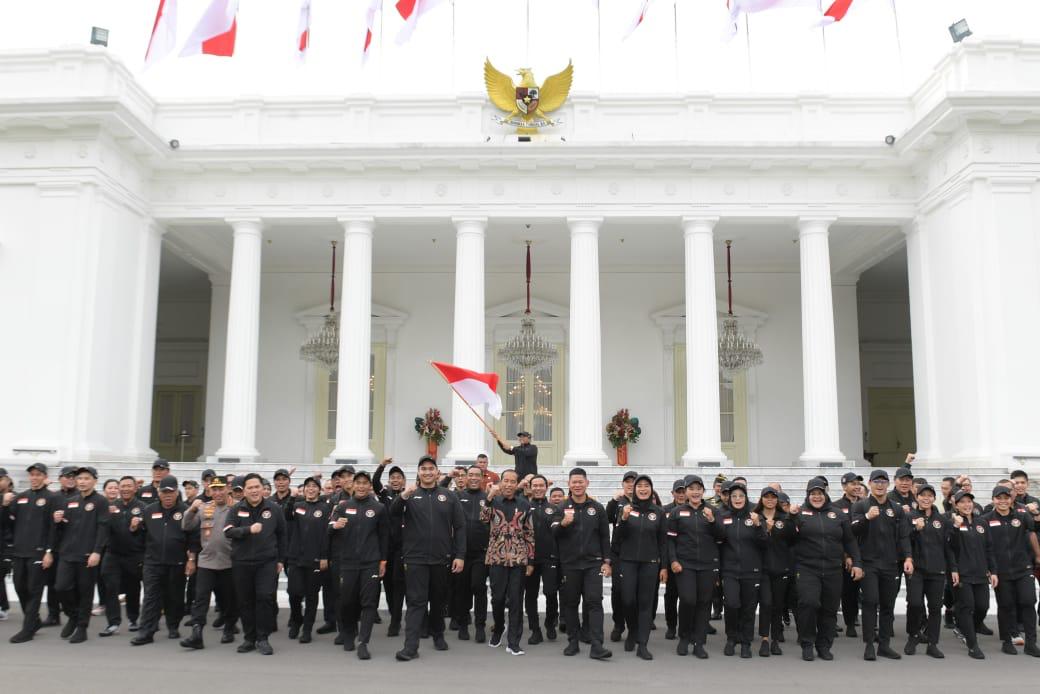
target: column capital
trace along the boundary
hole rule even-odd
[[[720,219],[718,216],[683,216],[681,219],[681,225],[685,234],[698,233],[712,233],[716,225]]]
[[[263,229],[263,222],[261,218],[255,217],[232,217],[230,218],[225,218],[225,222],[231,226],[235,233],[250,233],[260,235]]]
[[[366,230],[371,232],[375,225],[375,221],[374,217],[368,216],[341,216],[336,219],[346,231],[361,231]]]
[[[800,236],[817,233],[828,233],[830,227],[837,219],[837,217],[831,216],[819,216],[807,215],[798,218],[797,223]]]
[[[456,234],[478,234],[482,236],[486,233],[488,222],[487,216],[459,216],[457,217],[452,217],[451,220],[456,229]]]
[[[567,217],[566,221],[569,228],[572,233],[580,232],[591,233],[597,233],[604,220],[604,217],[588,216],[577,216],[575,217]]]

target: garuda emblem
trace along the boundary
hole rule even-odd
[[[519,68],[516,73],[521,79],[520,84],[515,84],[509,76],[496,69],[487,59],[484,68],[485,82],[489,98],[495,106],[509,115],[496,118],[496,122],[506,125],[517,126],[517,133],[534,133],[539,128],[557,125],[562,121],[549,118],[547,114],[558,109],[565,103],[570,91],[573,77],[573,66],[571,61],[564,70],[548,78],[539,87],[530,68]]]

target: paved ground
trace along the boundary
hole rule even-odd
[[[191,652],[164,638],[149,646],[132,648],[126,631],[105,640],[96,636],[103,620],[92,618],[90,637],[85,644],[70,645],[60,639],[57,628],[45,629],[29,644],[11,645],[7,639],[19,628],[20,616],[15,608],[9,621],[0,622],[0,681],[4,692],[68,692],[59,680],[77,692],[113,692],[146,680],[150,692],[182,692],[187,688],[212,687],[233,691],[330,691],[344,687],[352,677],[364,678],[364,687],[421,688],[423,694],[494,691],[498,694],[565,689],[569,692],[601,692],[620,687],[654,691],[691,687],[763,686],[770,691],[876,691],[898,681],[901,691],[931,691],[956,683],[962,691],[1033,688],[1040,672],[1040,659],[1002,655],[993,636],[983,640],[986,661],[973,661],[948,629],[942,635],[947,658],[940,662],[922,655],[897,661],[862,662],[862,644],[858,639],[840,638],[834,662],[804,663],[789,642],[782,657],[744,659],[723,657],[720,637],[709,644],[709,661],[678,657],[660,630],[652,633],[651,649],[657,659],[645,663],[613,643],[614,657],[610,662],[590,661],[584,644],[580,657],[562,657],[563,641],[528,647],[526,656],[518,657],[449,635],[450,652],[436,652],[428,640],[422,641],[420,660],[397,664],[392,656],[402,643],[385,637],[386,624],[377,627],[371,648],[374,660],[362,663],[332,644],[332,635],[316,637],[316,641],[304,646],[287,639],[284,627],[271,639],[276,652],[273,657],[234,653],[235,646],[220,646],[215,629],[207,628],[207,649]]]

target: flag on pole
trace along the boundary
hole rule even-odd
[[[234,53],[237,21],[238,0],[212,0],[181,51],[180,57],[203,54],[231,57]]]
[[[822,24],[829,24],[835,22],[841,21],[845,16],[851,7],[853,0],[835,0],[824,13],[824,17],[821,21]]]
[[[146,52],[145,65],[147,67],[164,58],[174,50],[176,39],[176,0],[159,0],[158,7],[152,31]]]
[[[472,371],[448,364],[437,362],[430,363],[452,388],[457,395],[473,408],[483,405],[488,405],[488,412],[496,419],[500,418],[502,413],[502,403],[497,391],[499,376],[493,373],[489,374]]]
[[[376,16],[380,13],[382,0],[370,0],[366,12],[366,32],[363,45],[363,51],[362,62],[367,62],[374,36],[375,20]]]
[[[302,0],[296,38],[297,49],[298,55],[301,59],[305,57],[310,44],[310,37],[309,33],[311,17],[311,0]]]
[[[648,8],[651,0],[641,0],[639,13],[630,24],[623,38],[623,41],[627,39],[641,26],[645,19]]]
[[[778,9],[797,7],[808,7],[820,11],[820,0],[726,0],[729,11],[729,33],[731,37],[737,33],[737,22],[741,14],[749,14]],[[818,21],[810,26],[815,27],[828,25],[843,19],[851,7],[853,0],[831,0],[827,10],[819,14]]]
[[[443,0],[397,0],[395,6],[400,16],[405,20],[405,24],[398,33],[396,41],[399,45],[408,41],[416,28],[419,18],[437,6],[442,4]]]

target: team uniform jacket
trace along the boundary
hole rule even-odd
[[[872,496],[855,504],[851,512],[853,532],[857,535],[865,567],[901,571],[903,561],[912,556],[909,538],[910,524],[900,504],[890,498],[881,504]],[[873,520],[866,520],[866,514],[872,506],[878,506],[881,514]]]
[[[550,564],[558,561],[559,556],[555,536],[552,529],[553,522],[558,519],[559,509],[550,503],[546,498],[530,500],[534,534],[535,549],[534,564]]]
[[[466,559],[479,560],[483,562],[487,553],[489,541],[489,526],[482,519],[482,513],[487,505],[487,495],[481,490],[471,490],[467,489],[457,493],[466,524]]]
[[[960,515],[961,523],[957,528],[957,523],[951,514],[951,521],[954,526],[952,542],[953,556],[953,563],[950,567],[950,571],[959,573],[961,583],[977,584],[988,583],[988,575],[997,573],[997,566],[993,550],[993,545],[987,523],[977,516],[969,520]]]
[[[102,553],[108,544],[110,514],[108,510],[108,501],[104,496],[95,491],[85,497],[80,494],[68,497],[63,506],[59,505],[56,510],[64,510],[63,522],[52,525],[54,537],[52,547],[56,544],[62,560],[74,563],[85,563],[91,553]]]
[[[363,499],[351,498],[342,500],[332,511],[328,527],[329,534],[337,539],[334,544],[338,553],[336,557],[341,567],[357,568],[364,564],[389,560],[390,518],[385,505],[374,496],[370,495]],[[347,518],[347,526],[337,531],[332,525],[340,518]]]
[[[1007,516],[1002,516],[995,510],[983,515],[979,520],[986,526],[991,539],[998,575],[1003,579],[1016,580],[1032,573],[1034,556],[1029,536],[1035,531],[1036,526],[1030,514],[1024,510],[1011,509]]]
[[[952,536],[955,531],[952,522],[933,508],[930,516],[925,516],[921,511],[912,511],[909,517],[911,523],[919,518],[923,518],[925,522],[923,529],[919,530],[911,524],[911,546],[915,573],[932,574],[945,574],[954,563],[952,543]]]
[[[563,568],[581,569],[594,568],[609,560],[610,543],[608,523],[604,506],[587,496],[586,501],[579,504],[568,497],[561,505],[552,526]],[[574,509],[574,520],[569,526],[563,526],[562,521],[568,508]]]
[[[330,505],[319,498],[313,502],[307,501],[301,497],[292,499],[283,505],[287,522],[288,544],[288,553],[287,560],[289,565],[319,570],[320,561],[329,559],[329,542],[328,525],[330,513]]]
[[[663,509],[655,504],[637,505],[633,504],[627,520],[620,513],[611,542],[611,556],[614,561],[622,560],[634,562],[667,563],[668,553],[668,537],[667,533],[668,519]]]
[[[142,557],[145,552],[145,538],[143,534],[130,531],[130,524],[133,518],[142,516],[147,505],[134,495],[129,502],[125,502],[120,498],[110,504],[109,540],[106,552],[123,557]]]
[[[756,527],[750,516],[750,509],[746,504],[743,509],[735,510],[727,508],[719,511],[715,519],[721,533],[721,572],[723,576],[741,579],[757,579],[761,576],[763,565],[763,554],[769,539],[765,526],[761,523]]]
[[[718,542],[722,537],[721,528],[713,521],[708,521],[704,516],[704,510],[709,507],[705,501],[696,510],[688,503],[675,507],[669,515],[667,530],[669,551],[668,562],[678,562],[684,570],[711,570],[718,571],[720,567]],[[718,514],[718,510],[713,508],[713,514]]]
[[[231,558],[234,563],[260,564],[272,561],[283,562],[287,552],[287,541],[286,524],[283,511],[278,505],[264,498],[255,507],[244,499],[233,507],[223,532],[232,542]],[[255,523],[261,523],[262,531],[255,535],[250,532],[250,526]]]
[[[773,527],[771,531],[767,529],[769,539],[766,545],[763,556],[763,571],[769,575],[778,576],[792,573],[794,569],[794,558],[791,544],[795,531],[795,527],[788,514],[778,509],[775,513]],[[767,522],[764,516],[760,519],[763,527],[767,527]]]
[[[436,486],[431,488],[418,487],[408,499],[398,496],[391,505],[391,517],[402,522],[402,556],[405,563],[437,565],[449,563],[456,559],[466,559],[466,525],[461,504],[453,491]]]
[[[52,518],[54,511],[64,507],[58,496],[49,491],[45,486],[38,490],[26,490],[16,495],[8,506],[1,510],[6,518],[6,533],[11,544],[5,553],[11,557],[41,560],[46,550],[51,549]]]
[[[200,548],[198,531],[184,530],[183,519],[188,507],[185,503],[179,501],[170,508],[163,508],[160,501],[147,506],[142,513],[143,519],[136,532],[145,538],[145,551],[144,560],[145,564],[172,566],[186,564],[188,551],[196,555]]]
[[[858,544],[848,517],[831,503],[828,499],[821,508],[817,509],[806,503],[790,521],[794,524],[794,535],[795,563],[798,569],[820,573],[827,573],[843,570],[845,556],[851,557],[854,567],[862,568],[863,564]]]

